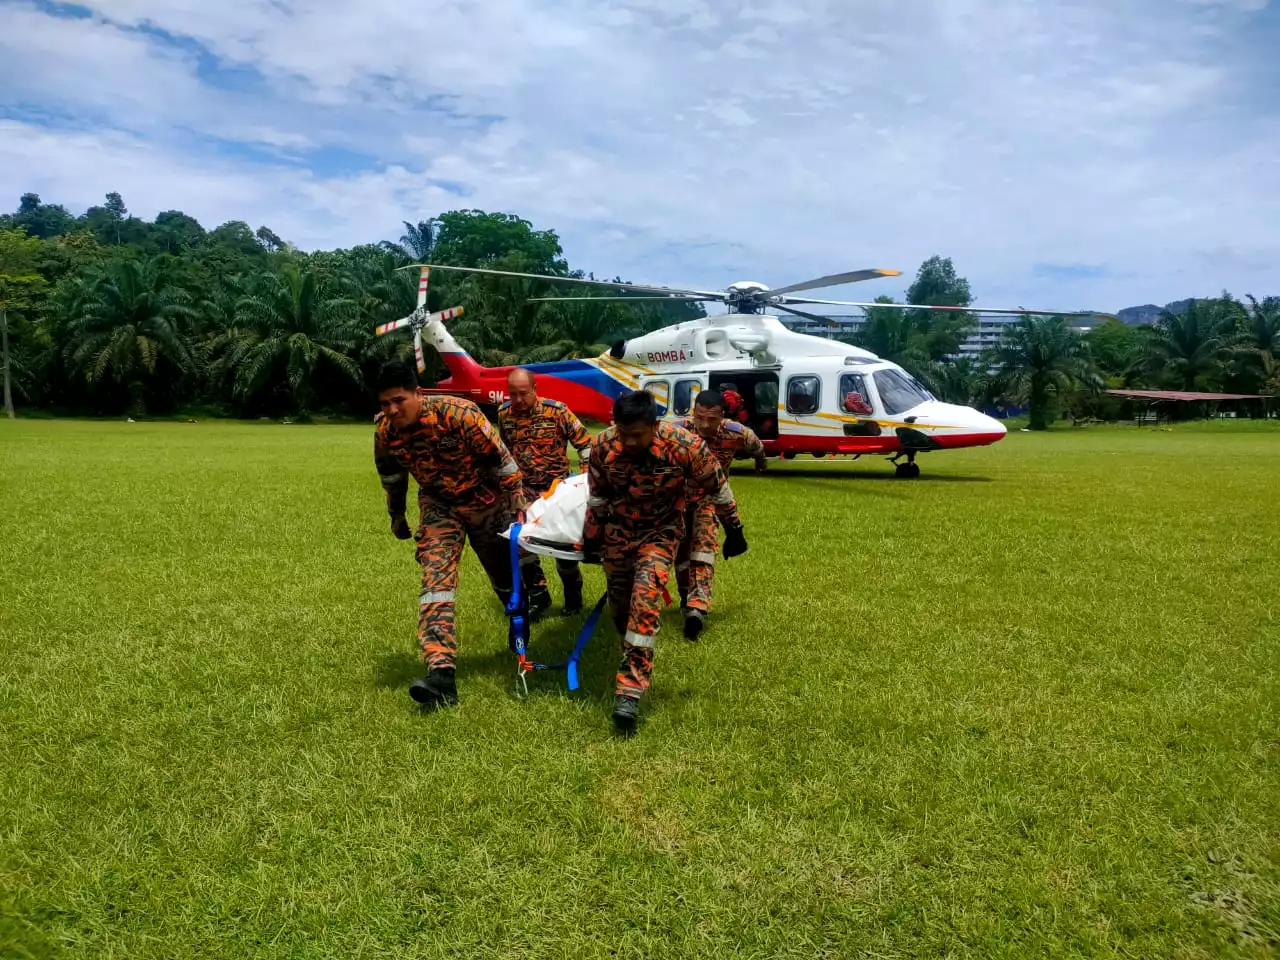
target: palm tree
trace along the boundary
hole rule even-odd
[[[946,374],[943,368],[949,355],[956,353],[967,329],[973,324],[968,315],[925,310],[907,310],[871,307],[866,310],[866,319],[853,338],[855,344],[901,366],[932,390],[941,392]],[[877,297],[878,302],[893,303],[891,297]]]
[[[411,261],[402,250],[384,244],[381,250],[373,250],[352,260],[338,280],[339,287],[356,308],[354,351],[366,373],[392,358],[414,364],[413,339],[408,329],[381,337],[374,334],[377,326],[409,316],[417,306],[418,271],[400,269]],[[424,383],[436,383],[446,369],[435,350],[424,343]],[[432,300],[440,300],[434,289]]]
[[[1000,343],[990,354],[990,360],[996,368],[995,379],[1007,392],[1028,403],[1031,430],[1047,429],[1051,401],[1064,395],[1075,385],[1096,389],[1101,385],[1101,379],[1090,361],[1086,345],[1078,333],[1069,326],[1064,317],[1025,317],[1010,325]]]
[[[429,262],[431,253],[434,248],[440,221],[434,218],[413,223],[403,221],[405,232],[397,243],[383,241],[381,245],[387,251],[401,254],[408,260],[420,263]]]
[[[871,308],[866,311],[866,320],[852,337],[855,345],[875,353],[878,357],[896,363],[918,378],[928,371],[930,358],[928,349],[914,321],[914,312],[892,309],[879,309]]]
[[[595,357],[607,350],[610,341],[627,338],[635,330],[646,325],[648,318],[643,312],[644,304],[629,305],[624,302],[600,298],[551,304],[539,314],[535,344],[525,348],[525,362],[541,362],[573,358]]]
[[[970,357],[962,356],[937,366],[934,372],[938,395],[943,401],[964,405],[968,405],[982,398],[987,377],[982,367]]]
[[[538,279],[500,279],[483,276],[467,276],[449,286],[450,305],[462,305],[465,313],[452,329],[457,340],[481,362],[490,365],[506,365],[531,361],[530,352],[546,345],[556,334],[548,331],[545,317],[550,316],[549,304],[530,301],[535,297],[556,294],[556,289],[551,282]],[[533,268],[527,256],[517,250],[488,264],[497,270],[527,271]]]
[[[1190,391],[1215,387],[1223,372],[1222,364],[1238,314],[1236,301],[1225,297],[1218,300],[1196,300],[1182,313],[1161,312],[1148,351],[1148,360],[1153,375],[1165,380],[1178,389]]]
[[[1275,395],[1280,392],[1280,296],[1265,297],[1261,302],[1249,294],[1250,308],[1242,321],[1232,344],[1232,352],[1241,370],[1259,393]]]
[[[348,299],[332,296],[314,272],[293,261],[286,263],[280,275],[268,274],[255,278],[252,293],[242,298],[237,306],[236,325],[214,340],[212,352],[217,358],[212,369],[218,377],[231,377],[233,395],[244,403],[254,400],[268,387],[286,385],[297,413],[306,415],[316,394],[316,377],[326,367],[357,386],[363,381],[359,367],[351,357],[355,305]]]
[[[107,379],[128,388],[135,412],[142,412],[149,378],[154,378],[164,362],[180,373],[194,372],[197,363],[180,327],[193,313],[187,293],[163,281],[154,261],[122,261],[110,264],[79,290],[69,328],[69,340],[64,351],[71,367],[95,387]]]
[[[196,308],[200,320],[202,332],[216,336],[235,326],[237,318],[237,305],[248,294],[248,282],[242,275],[236,274],[220,278],[204,291],[204,296],[198,303]]]

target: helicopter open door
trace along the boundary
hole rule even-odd
[[[715,373],[710,376],[710,389],[723,391],[730,390],[741,398],[745,408],[734,418],[748,425],[763,440],[775,440],[778,435],[779,376],[774,370],[746,370]]]

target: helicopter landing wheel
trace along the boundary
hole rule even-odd
[[[919,465],[915,463],[914,458],[906,462],[896,464],[895,476],[900,479],[915,479],[919,477],[921,473]]]

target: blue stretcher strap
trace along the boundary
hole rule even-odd
[[[519,535],[523,525],[517,521],[512,527],[510,534],[510,547],[509,552],[512,575],[512,593],[507,605],[507,613],[510,615],[518,612],[522,596],[522,583],[520,575],[520,556]]]
[[[523,657],[527,651],[528,639],[528,621],[526,612],[522,609],[523,599],[522,581],[520,567],[520,557],[519,534],[523,526],[517,521],[512,527],[510,534],[510,561],[512,573],[512,592],[505,611],[510,619],[510,626],[514,651],[517,655]]]
[[[579,688],[578,662],[585,647],[594,631],[607,600],[607,593],[597,603],[592,613],[580,633],[574,648],[566,664],[567,680],[569,691],[575,691]]]
[[[506,607],[506,612],[511,622],[511,629],[516,653],[523,658],[528,650],[528,620],[523,605],[519,536],[523,524],[516,522],[510,530],[510,560],[512,572],[512,593]],[[568,660],[562,664],[532,663],[523,659],[524,669],[543,670],[566,669],[569,691],[577,690],[579,686],[578,662],[597,625],[607,600],[607,592],[598,602],[581,630]]]

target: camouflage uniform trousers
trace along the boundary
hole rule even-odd
[[[717,522],[714,505],[708,497],[690,506],[687,516],[686,531],[676,556],[676,577],[683,611],[700,611],[704,616],[710,613],[715,558],[718,547]]]
[[[520,559],[522,584],[527,595],[531,596],[548,591],[548,586],[539,555],[526,552],[522,550]],[[581,604],[583,589],[583,578],[578,561],[555,558],[556,569],[563,586],[566,600],[575,599]],[[525,486],[526,495],[532,500],[545,494],[549,488],[534,488]]]
[[[610,543],[601,558],[606,577],[608,594],[615,625],[622,637],[622,660],[616,679],[616,691],[618,695],[639,699],[649,687],[653,669],[657,635],[664,603],[664,589],[673,564],[678,537],[670,536],[651,539],[637,545],[626,544],[622,549]]]
[[[430,668],[453,668],[456,662],[455,603],[459,562],[467,539],[489,578],[492,588],[504,607],[513,592],[509,541],[500,535],[511,524],[511,512],[501,498],[497,502],[447,506],[426,498],[420,498],[421,522],[416,532],[417,558],[423,569],[422,590],[419,603],[418,637],[424,659]]]

